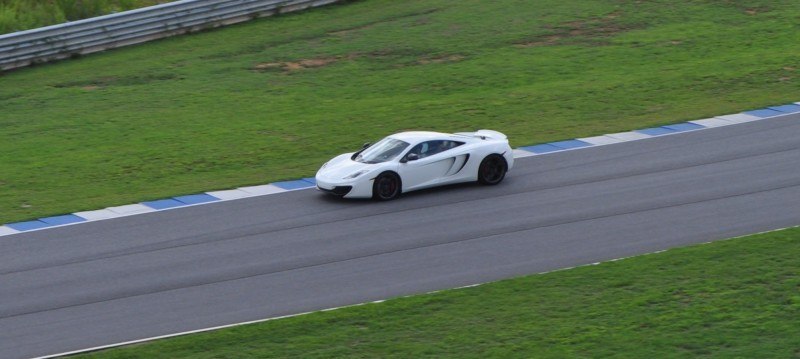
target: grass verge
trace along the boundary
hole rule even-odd
[[[800,227],[684,248],[611,262],[485,284],[481,286],[389,300],[378,304],[369,304],[169,339],[77,356],[81,358],[319,358],[342,357],[371,358],[448,357],[461,358],[512,357],[563,358],[567,357],[676,358],[795,358],[800,356],[800,264],[796,257],[800,249]]]
[[[508,133],[514,146],[601,134],[742,111],[800,100],[797,72],[800,67],[800,43],[796,37],[799,11],[795,0],[712,1],[708,0],[506,0],[489,2],[477,0],[363,0],[275,18],[263,19],[215,31],[173,38],[77,59],[10,72],[0,76],[0,223],[213,190],[309,176],[328,158],[405,128],[453,131],[489,128]]]

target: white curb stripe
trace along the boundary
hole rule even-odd
[[[718,118],[709,118],[707,119],[703,119],[699,120],[689,121],[689,123],[693,123],[699,125],[709,128],[725,126],[734,124],[732,123],[733,122]]]
[[[630,141],[650,138],[655,137],[639,132],[629,131],[627,132],[623,132],[605,135],[605,136],[624,141]]]
[[[108,207],[107,210],[122,215],[127,215],[144,213],[157,211],[152,208],[139,203],[134,204],[124,205],[122,206]]]
[[[13,234],[17,233],[21,232],[19,231],[14,229],[6,226],[0,226],[0,236]]]
[[[582,138],[578,138],[578,140],[589,143],[593,145],[604,145],[618,143],[622,142],[626,142],[625,140],[605,135],[601,135],[603,136],[598,136]]]
[[[535,153],[519,149],[515,149],[514,148],[513,153],[514,158],[521,158],[533,156],[537,155]]]
[[[102,209],[100,210],[88,211],[78,212],[72,213],[75,215],[83,218],[89,221],[93,221],[113,218],[120,217],[120,214],[114,212],[107,209]]]
[[[761,117],[741,113],[735,114],[720,116],[715,117],[715,118],[724,120],[729,121],[733,123],[741,123],[754,121],[762,119]]]
[[[221,200],[230,200],[244,198],[253,196],[253,194],[237,189],[227,190],[207,192],[205,193],[207,194],[220,199]]]
[[[243,191],[252,195],[265,195],[277,193],[286,192],[287,190],[281,188],[271,184],[256,186],[244,187],[240,187],[239,190]]]

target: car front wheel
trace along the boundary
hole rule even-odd
[[[487,185],[495,185],[501,182],[504,178],[507,171],[507,164],[504,158],[497,154],[492,154],[483,159],[479,167],[478,174],[478,182]]]
[[[384,172],[375,178],[373,186],[373,198],[377,200],[384,201],[395,199],[400,195],[401,189],[401,182],[399,177],[397,174],[390,172]]]

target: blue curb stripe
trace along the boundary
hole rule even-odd
[[[41,218],[38,220],[51,225],[63,225],[82,222],[86,222],[86,219],[72,214],[67,215],[55,216],[51,217]]]
[[[690,123],[686,122],[688,123],[682,123],[664,126],[661,127],[676,131],[677,132],[690,131],[704,128],[706,127],[698,124]]]
[[[142,202],[140,203],[144,205],[157,210],[161,210],[165,209],[178,207],[187,205],[185,203],[172,199],[164,199],[160,200]]]
[[[783,112],[766,108],[765,109],[761,109],[743,112],[745,114],[746,114],[762,118],[772,117],[785,114]]]
[[[658,136],[676,132],[678,132],[678,131],[671,129],[663,127],[655,127],[653,128],[649,128],[637,130],[633,131],[636,132],[641,133],[653,136]]]
[[[187,195],[183,196],[173,197],[173,199],[188,205],[204,203],[217,201],[221,200],[219,198],[206,194],[195,194],[193,195]]]
[[[540,154],[552,152],[561,151],[565,149],[548,144],[541,144],[539,145],[520,147],[519,149],[534,153]]]
[[[316,186],[316,181],[314,177],[310,177],[306,178],[302,178],[302,180],[310,183],[315,186]]]
[[[785,113],[793,113],[800,112],[800,105],[794,104],[787,104],[789,105],[776,106],[767,108],[769,109],[782,112]]]
[[[558,147],[565,149],[570,149],[586,147],[592,146],[592,144],[583,141],[577,140],[564,140],[566,141],[562,141],[547,143],[550,145]]]
[[[4,225],[6,226],[19,231],[26,231],[43,228],[51,227],[52,225],[36,220],[32,221],[27,221],[21,222],[11,223]]]
[[[291,181],[286,181],[271,183],[280,188],[287,190],[292,190],[296,189],[309,188],[315,186],[309,182],[302,180],[293,180]]]

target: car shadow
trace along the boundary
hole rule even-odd
[[[348,204],[357,205],[383,203],[389,203],[411,199],[419,200],[428,197],[432,198],[439,195],[450,196],[459,192],[465,191],[486,190],[491,190],[492,188],[505,187],[503,182],[496,186],[490,186],[482,185],[476,182],[470,182],[466,183],[461,183],[446,185],[403,193],[397,199],[390,201],[377,201],[370,198],[359,198],[353,199],[340,197],[332,195],[319,191],[316,200],[328,204]]]

